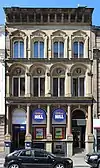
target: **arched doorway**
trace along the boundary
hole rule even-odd
[[[26,111],[25,113],[24,109],[15,109],[12,114],[12,150],[24,148],[25,146],[25,141],[26,127]]]
[[[85,146],[85,133],[86,127],[85,112],[83,110],[77,109],[73,111],[72,116],[72,127],[73,141],[73,147],[74,153],[76,153],[84,150]]]

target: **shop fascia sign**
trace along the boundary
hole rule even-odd
[[[44,110],[40,109],[35,109],[37,110],[33,111],[32,117],[36,122],[40,122],[46,119],[46,114]]]
[[[65,120],[66,118],[66,112],[62,109],[59,108],[59,109],[54,110],[53,112],[53,116],[52,116],[55,121],[57,122],[61,122]]]

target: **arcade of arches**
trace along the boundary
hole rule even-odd
[[[11,144],[10,149],[12,151],[19,148],[35,147],[44,148],[49,151],[55,153],[61,153],[66,154],[70,156],[77,152],[82,150],[86,150],[86,152],[89,152],[93,150],[93,145],[92,124],[92,108],[91,104],[85,105],[83,106],[86,108],[81,108],[81,104],[80,106],[74,106],[69,104],[67,105],[56,105],[58,106],[52,105],[33,105],[27,104],[27,106],[18,105],[15,109],[15,105],[10,105],[12,106],[7,105],[6,109],[7,113],[6,114],[7,119],[6,126],[7,124],[6,131],[6,137],[10,137]]]

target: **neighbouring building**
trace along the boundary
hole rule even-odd
[[[92,86],[93,78],[93,45],[91,36],[92,34],[92,18],[93,8],[80,7],[76,8],[30,8],[6,7],[4,9],[6,17],[5,27],[6,25],[6,57],[5,62],[6,68],[5,72],[6,82],[6,117],[5,148],[6,152],[9,152],[19,148],[27,148],[34,147],[43,148],[50,152],[66,154],[70,157],[77,152],[85,150],[87,152],[93,152],[94,148],[93,123],[93,110],[95,102],[93,95],[93,84]]]
[[[0,151],[4,151],[4,134],[5,130],[4,126],[5,122],[5,62],[4,64],[5,56],[5,30],[3,25],[0,25],[0,103],[1,101],[0,106]]]
[[[93,121],[93,128],[94,128],[93,130],[95,141],[94,145],[95,151],[100,152],[100,27],[98,26],[93,26],[92,29],[93,34],[92,32],[93,49],[93,74],[94,72],[93,77],[93,93],[95,101],[94,104],[93,108],[94,106],[93,112],[94,110]]]

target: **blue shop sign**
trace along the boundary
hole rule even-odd
[[[46,114],[44,110],[38,108],[38,110],[37,108],[34,112],[33,110],[32,117],[36,122],[41,122],[46,119]]]
[[[66,118],[66,112],[62,109],[59,108],[59,109],[54,110],[53,113],[52,118],[57,122],[63,122]]]

